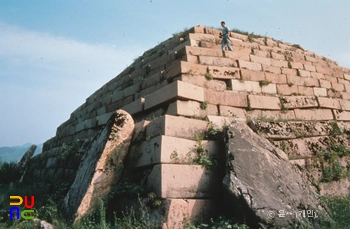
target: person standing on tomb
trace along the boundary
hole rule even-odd
[[[227,44],[229,50],[232,51],[233,51],[233,49],[230,42],[229,36],[229,32],[230,32],[228,27],[226,25],[224,21],[223,22],[222,20],[221,25],[223,28],[221,34],[220,32],[220,36],[222,39],[222,51],[226,51],[225,50]]]

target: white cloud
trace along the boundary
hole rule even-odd
[[[5,24],[0,22],[0,117],[0,145],[20,145],[27,142],[41,143],[54,136],[57,127],[69,118],[70,113],[83,103],[88,96],[121,72],[124,68],[132,63],[134,58],[142,54],[141,47],[118,47],[118,44],[89,44],[69,38],[56,36],[48,33],[33,31]]]
[[[21,28],[0,23],[0,56],[6,58],[7,62],[17,67],[27,67],[43,69],[50,71],[56,71],[71,76],[76,74],[75,78],[80,78],[82,73],[89,73],[89,75],[85,75],[84,79],[93,79],[96,75],[100,76],[105,73],[110,75],[103,77],[112,77],[112,75],[116,75],[132,62],[132,59],[141,54],[141,47],[119,47],[115,44],[111,45],[101,44],[90,44],[74,40],[69,38],[57,36],[48,33],[25,30]],[[61,75],[60,78],[65,78],[65,75]]]

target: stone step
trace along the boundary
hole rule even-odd
[[[350,143],[348,139],[343,135],[336,135],[332,136],[325,136],[311,137],[292,139],[279,141],[275,141],[274,144],[281,149],[288,155],[289,159],[311,158],[312,157],[321,155],[328,151],[333,147],[341,145],[347,147],[345,148],[350,148]]]
[[[220,190],[222,177],[220,175],[218,167],[210,169],[203,168],[201,165],[192,165],[170,164],[155,165],[147,179],[147,186],[156,193],[157,197],[162,198],[183,198],[196,199],[211,198],[217,196]]]
[[[201,135],[202,137],[207,127],[208,123],[202,120],[180,117],[168,115],[165,115],[160,117],[148,124],[146,128],[145,135],[148,139],[156,136],[163,135],[181,138],[196,140],[196,135]]]
[[[204,100],[204,92],[202,87],[200,87],[180,81],[176,81],[172,83],[146,96],[145,99],[144,109],[146,110],[160,104],[176,98],[181,98],[198,101],[203,102]]]
[[[258,121],[254,121],[254,125],[258,132],[260,136],[271,139],[276,140],[280,140],[311,137],[320,136],[335,135],[339,127],[338,127],[337,123],[333,122],[326,122],[304,121],[283,121],[277,122],[262,121],[256,120]]]
[[[162,135],[151,139],[151,140],[142,142],[140,145],[136,145],[132,147],[131,151],[131,157],[130,164],[134,167],[138,167],[159,164],[191,164],[197,155],[197,149],[203,147],[208,156],[214,156],[217,158],[223,157],[224,149],[224,145],[217,141],[196,141]]]
[[[168,105],[169,106],[167,112],[167,114],[172,115],[177,115],[191,117],[199,117],[204,118],[208,115],[218,115],[218,109],[217,105],[210,104],[206,103],[202,103],[194,101],[186,101],[178,100]]]

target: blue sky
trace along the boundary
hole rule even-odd
[[[301,45],[306,49],[336,61],[342,66],[350,68],[350,0],[297,0],[293,1],[279,0],[179,0],[175,1],[165,0],[58,0],[2,0],[0,6],[0,146],[21,145],[28,142],[41,143],[54,136],[58,126],[69,118],[70,114],[79,106],[84,103],[87,97],[119,73],[145,51],[170,37],[175,33],[199,24],[207,26],[220,27],[220,21],[225,20],[229,27],[268,36],[282,41]]]

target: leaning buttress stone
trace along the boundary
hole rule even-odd
[[[253,228],[262,228],[286,226],[294,223],[299,220],[301,224],[311,226],[310,224],[316,225],[320,216],[329,217],[326,212],[317,196],[311,189],[309,185],[302,179],[288,159],[287,155],[282,151],[274,146],[266,139],[256,134],[244,122],[235,122],[230,125],[227,130],[226,141],[227,153],[226,157],[227,163],[226,175],[223,180],[224,187],[228,194],[228,198],[233,205],[229,205],[229,210],[241,214],[237,217],[243,217],[248,224]],[[301,217],[297,219],[296,214],[304,210],[312,210],[317,213],[318,217],[309,221],[305,218]],[[280,210],[291,213],[282,218],[278,216]]]
[[[100,199],[104,199],[111,190],[113,184],[117,183],[123,170],[123,162],[128,150],[134,129],[134,122],[131,116],[126,112],[122,110],[117,110],[111,117],[104,128],[93,140],[90,147],[85,154],[83,158],[74,181],[64,200],[64,211],[69,221],[74,222],[98,207]]]

